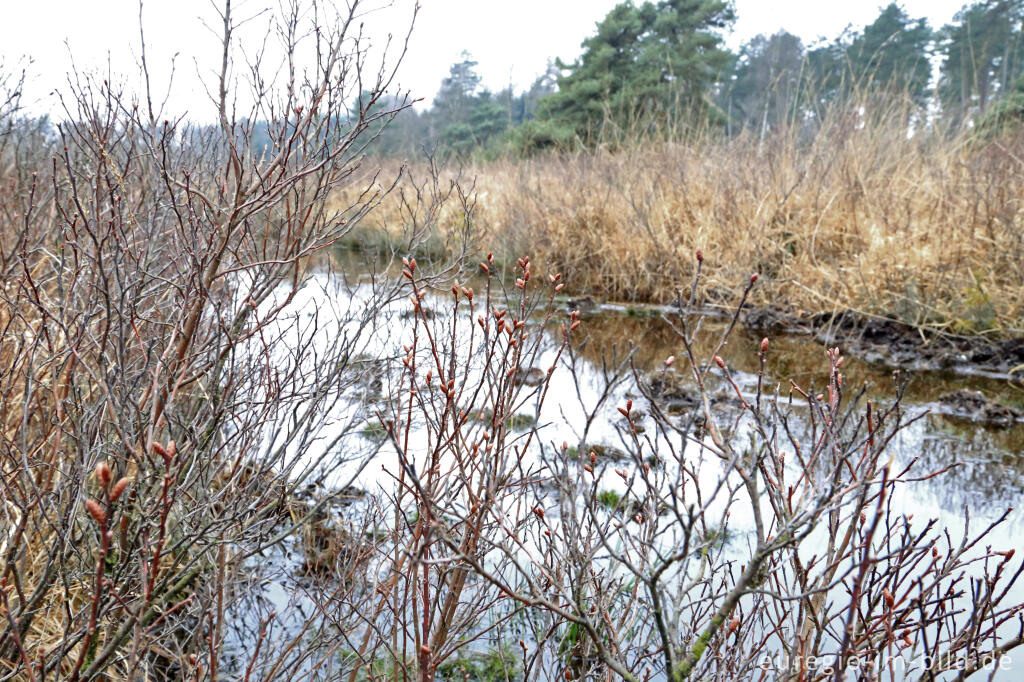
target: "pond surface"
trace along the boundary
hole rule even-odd
[[[925,415],[895,443],[899,460],[921,457],[927,470],[956,465],[941,481],[935,494],[943,499],[942,507],[948,510],[962,509],[967,504],[974,510],[999,514],[1007,507],[1019,506],[1024,488],[1024,420],[996,424],[973,421],[941,398],[963,391],[980,392],[992,402],[1017,407],[1024,405],[1024,386],[1017,381],[950,372],[898,370],[865,362],[845,352],[843,368],[848,395],[863,387],[867,397],[880,404],[891,402],[902,386],[904,408],[909,415]],[[657,370],[669,356],[681,357],[683,349],[678,336],[660,315],[626,312],[613,306],[586,316],[583,327],[590,340],[582,354],[597,365],[615,345],[619,353],[635,347],[635,365],[644,370]],[[804,388],[824,388],[828,369],[824,346],[806,335],[784,335],[771,337],[766,366],[766,385],[779,387],[780,395],[788,396],[790,380]],[[763,335],[744,328],[741,323],[733,332],[721,354],[731,370],[749,383],[759,368],[758,352]],[[727,321],[706,318],[694,349],[698,359],[710,357]],[[1024,531],[1024,513],[1014,513],[1006,527]]]
[[[1024,387],[1012,381],[951,372],[899,371],[861,361],[854,355],[847,355],[843,366],[848,395],[862,389],[877,404],[889,404],[902,388],[904,412],[923,416],[901,431],[890,446],[897,466],[918,459],[920,472],[950,468],[944,475],[903,487],[895,510],[915,514],[915,519],[934,518],[956,535],[964,526],[965,509],[970,511],[971,527],[975,532],[1019,504],[1024,483],[1024,421],[1010,419],[999,424],[974,422],[943,397],[963,391],[981,392],[987,400],[1015,408],[1024,407]],[[668,357],[683,358],[683,345],[660,311],[599,305],[585,315],[577,338],[587,340],[579,347],[577,381],[556,370],[544,408],[533,416],[530,403],[521,404],[520,412],[537,418],[539,442],[552,445],[579,437],[579,421],[593,393],[598,392],[608,363],[629,355],[639,377],[661,370]],[[240,604],[232,645],[241,652],[251,648],[256,630],[252,614],[290,613],[279,634],[298,628],[306,614],[316,611],[315,603],[283,586],[287,573],[296,571],[302,553],[291,540],[271,557],[257,558],[263,571],[274,564],[281,570],[280,580],[266,577],[252,587],[260,598]],[[368,275],[359,257],[343,255],[344,278],[335,270],[313,275],[293,304],[297,318],[334,309],[338,322],[327,334],[339,334],[351,323],[352,311],[362,305]],[[765,388],[787,398],[791,380],[805,389],[823,389],[829,370],[824,347],[808,336],[780,335],[771,337],[765,372]],[[396,459],[373,426],[352,431],[343,445],[350,452],[371,453],[373,467],[354,464],[334,474],[333,485],[354,485],[372,497],[384,491],[395,480],[385,472],[397,469]],[[755,389],[762,336],[739,325],[720,353],[745,396]],[[368,336],[365,348],[366,357],[393,356],[409,336],[408,302],[403,300],[386,308]],[[646,407],[637,386],[626,380],[615,389],[587,437],[587,442],[614,447],[624,434],[616,408],[631,396],[642,411]],[[1024,512],[1015,509],[987,540],[996,548],[1017,548],[1024,533]],[[709,357],[729,320],[706,318],[694,348],[699,360]],[[561,332],[552,324],[536,365],[546,370]],[[351,425],[356,401],[339,407],[338,423]],[[1018,585],[1008,597],[1011,602],[1024,602],[1024,585]],[[1024,652],[1011,653],[1022,661],[1011,669],[1024,671]],[[610,475],[601,484],[614,490],[619,483]],[[727,401],[725,385],[712,388]],[[748,520],[733,518],[735,526],[742,530]],[[444,299],[427,299],[426,304],[441,306]],[[999,679],[1019,679],[1012,671]],[[672,371],[684,381],[677,362]],[[314,459],[323,453],[301,453]]]

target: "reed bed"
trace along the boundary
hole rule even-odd
[[[735,297],[731,284],[757,271],[761,278],[753,303],[805,314],[849,309],[922,327],[963,334],[1014,335],[1024,330],[1024,227],[1022,223],[1024,136],[981,141],[932,131],[908,136],[904,118],[870,122],[853,115],[837,116],[815,133],[793,131],[758,137],[750,133],[727,139],[710,135],[684,142],[645,142],[527,158],[508,157],[461,166],[462,177],[475,177],[476,202],[472,222],[480,241],[497,250],[498,261],[514,262],[514,254],[530,251],[547,267],[563,273],[573,290],[617,301],[668,302],[693,274],[692,255],[699,248],[710,255],[703,295],[710,304]],[[394,201],[377,217],[377,225],[400,225]],[[452,224],[462,226],[463,216],[447,216]]]

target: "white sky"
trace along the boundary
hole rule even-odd
[[[578,55],[581,41],[593,32],[594,26],[619,0],[421,0],[421,8],[406,59],[399,73],[400,85],[429,102],[452,62],[466,49],[477,59],[484,85],[496,91],[511,82],[518,90],[527,87],[544,69],[549,58],[560,57],[568,62]],[[26,97],[33,110],[59,113],[60,108],[50,91],[64,85],[72,54],[77,68],[106,69],[108,54],[113,72],[125,76],[132,87],[137,80],[138,28],[138,0],[0,0],[4,19],[0,24],[0,59],[8,69],[25,56],[33,58]],[[177,53],[175,86],[169,104],[176,112],[186,108],[193,116],[206,117],[209,107],[195,74],[209,76],[219,62],[216,37],[202,24],[217,22],[210,0],[146,0],[143,11],[148,57],[157,90],[165,91],[170,60]],[[859,28],[875,18],[884,0],[735,0],[738,19],[726,42],[734,49],[752,36],[785,28],[810,43],[822,37],[832,38],[849,25]],[[389,31],[403,35],[415,0],[396,0],[389,6],[365,15],[366,31],[377,45],[382,44]],[[905,0],[901,3],[912,17],[925,16],[934,27],[948,23],[966,0]],[[267,7],[276,7],[279,0],[235,0],[235,16],[252,15]],[[258,32],[253,23],[242,38],[256,39]],[[381,7],[387,0],[370,0],[368,7]]]

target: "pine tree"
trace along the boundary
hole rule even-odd
[[[443,81],[431,112],[432,124],[442,152],[458,155],[466,155],[478,148],[486,148],[509,126],[508,105],[488,91],[480,89],[481,78],[476,71],[477,62],[473,60],[469,53],[464,51],[460,61],[451,65],[449,75]]]
[[[984,115],[993,100],[1011,90],[1013,84],[1022,73],[1024,62],[1024,32],[1021,25],[1024,18],[1024,0],[983,0],[965,8],[955,16],[955,23],[945,26],[941,33],[941,52],[944,56],[938,90],[944,116],[955,125],[966,122],[976,115]]]
[[[925,19],[912,19],[894,1],[884,8],[876,19],[854,38],[847,51],[851,80],[855,87],[863,92],[880,92],[888,96],[897,95],[906,95],[919,106],[926,103],[930,73],[929,51],[933,34]]]
[[[799,96],[804,67],[805,53],[801,40],[796,36],[785,31],[781,31],[772,36],[758,35],[745,44],[741,49],[735,69],[735,75],[725,94],[723,107],[728,113],[732,122],[758,131],[762,134],[778,129],[786,123],[798,117],[799,105]]]
[[[720,80],[730,61],[729,55],[721,46],[720,30],[728,26],[734,18],[730,5],[720,0],[663,0],[638,4],[621,2],[597,25],[595,34],[583,41],[581,56],[572,64],[557,64],[565,73],[558,80],[558,91],[542,100],[538,109],[536,122],[529,126],[525,137],[533,140],[536,146],[566,142],[574,139],[593,140],[608,124],[621,129],[639,125],[664,127],[678,123],[701,124],[715,115],[709,99],[713,85]]]

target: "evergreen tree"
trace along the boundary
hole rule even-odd
[[[925,19],[911,19],[894,1],[884,8],[874,22],[854,37],[847,51],[849,68],[851,72],[850,82],[863,92],[880,92],[886,95],[905,94],[919,105],[923,105],[927,99],[931,68],[929,60],[929,52],[933,34]]]
[[[366,149],[368,153],[384,156],[398,157],[415,155],[432,146],[430,143],[427,116],[416,111],[412,106],[412,102],[408,94],[396,95],[385,95],[378,96],[377,101],[365,111],[365,115],[373,120],[369,128],[374,138]],[[361,111],[358,99],[350,109],[354,112]],[[363,93],[361,101],[365,102],[369,93]]]
[[[559,78],[562,72],[557,62],[549,61],[545,72],[536,78],[528,90],[520,96],[521,106],[517,123],[521,123],[535,117],[542,99],[556,92]]]
[[[741,47],[735,71],[735,76],[725,94],[723,107],[729,115],[731,121],[764,133],[777,129],[797,116],[799,108],[799,94],[804,67],[805,53],[803,44],[799,38],[785,31],[781,31],[769,37],[760,34]]]
[[[850,90],[849,86],[848,51],[851,40],[849,33],[845,32],[834,40],[820,43],[807,52],[806,67],[806,91],[807,95],[804,99],[804,106],[813,114],[820,115],[824,108],[848,95]]]
[[[481,80],[475,69],[477,64],[468,52],[462,51],[461,61],[452,64],[449,71],[449,76],[443,79],[440,89],[433,103],[433,112],[437,120],[442,122],[444,126],[467,123],[471,112],[473,98],[479,88]]]
[[[537,121],[528,132],[536,147],[551,143],[563,143],[574,138],[592,138],[607,123],[626,128],[641,121],[645,124],[670,125],[679,120],[691,123],[706,121],[711,114],[708,96],[729,63],[729,55],[721,46],[720,30],[728,26],[733,19],[732,7],[720,0],[662,0],[637,5],[632,2],[620,3],[599,23],[595,34],[582,42],[582,55],[572,64],[557,64],[565,73],[558,78],[558,91],[542,100],[537,113]]]
[[[430,114],[435,134],[443,151],[463,156],[478,148],[488,147],[509,125],[509,98],[497,98],[489,90],[480,90],[481,79],[476,70],[477,63],[467,52],[463,52],[461,60],[450,67],[449,76],[444,79]]]
[[[944,27],[941,33],[941,52],[944,56],[938,90],[944,116],[954,124],[961,124],[976,115],[984,115],[994,99],[1010,90],[1012,85],[1021,74],[1024,57],[1024,33],[1021,25],[1024,18],[1024,0],[985,0],[966,7],[957,14],[954,23]]]

